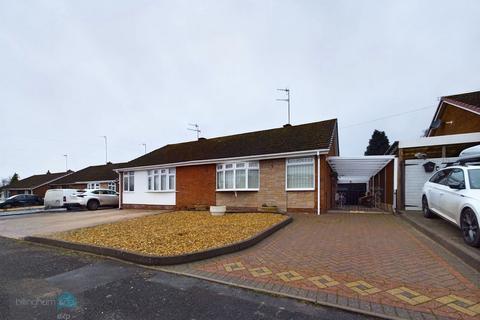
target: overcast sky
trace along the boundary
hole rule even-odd
[[[32,1],[0,0],[0,178],[18,172],[22,179],[32,174],[65,170],[64,154],[68,154],[69,168],[74,170],[105,162],[103,135],[108,135],[108,159],[113,162],[128,161],[143,154],[143,142],[149,151],[167,144],[195,139],[195,133],[187,130],[188,123],[198,123],[205,138],[278,127],[287,122],[286,104],[274,100],[283,96],[275,89],[288,86],[292,93],[292,125],[338,117],[339,123],[341,155],[362,155],[374,129],[385,130],[391,141],[420,137],[431,120],[440,96],[471,91],[480,90],[480,1],[357,1],[261,1],[118,1]],[[417,111],[377,121],[372,120],[417,109]]]

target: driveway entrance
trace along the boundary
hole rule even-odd
[[[129,219],[146,215],[159,213],[162,212],[158,210],[108,209],[93,211],[72,211],[52,213],[45,213],[17,216],[0,217],[0,236],[15,238],[22,238],[26,236],[38,235],[64,231],[106,223],[114,222],[125,219]]]
[[[327,305],[333,305],[391,317],[410,319],[480,319],[480,273],[469,267],[438,245],[422,235],[398,217],[390,214],[346,214],[338,213],[315,216],[294,214],[294,222],[254,247],[241,252],[190,264],[161,268],[167,271],[176,272],[230,284],[298,298]]]

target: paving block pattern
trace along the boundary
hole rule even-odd
[[[178,266],[165,267],[165,269],[259,290],[292,296],[312,302],[325,303],[406,319],[480,319],[480,272],[472,269],[441,247],[419,233],[399,218],[392,215],[348,214],[335,213],[318,216],[294,214],[294,222],[252,248],[225,256]]]

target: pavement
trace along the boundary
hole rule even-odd
[[[70,230],[85,227],[139,217],[147,215],[156,214],[163,212],[158,210],[112,209],[100,209],[102,210],[91,211],[85,210],[57,212],[53,213],[49,212],[38,213],[26,215],[17,215],[0,217],[0,236],[19,239],[23,238],[27,236],[39,235]]]
[[[475,269],[480,270],[480,248],[477,248],[469,246],[464,242],[460,229],[455,225],[439,217],[428,219],[424,217],[422,211],[405,211],[400,215],[403,218],[417,229],[433,239]]]
[[[301,302],[291,299],[282,298],[193,278],[174,275],[114,260],[105,259],[101,257],[0,237],[0,320],[35,319],[125,320],[150,319],[194,319],[198,320],[231,319],[298,319],[302,320],[325,319],[365,320],[374,318]]]
[[[390,214],[358,214],[332,213],[318,216],[294,214],[294,222],[255,246],[243,251],[211,259],[187,264],[158,268],[164,271],[182,274],[268,293],[291,297],[323,305],[358,311],[393,319],[480,319],[480,273],[398,217]]]

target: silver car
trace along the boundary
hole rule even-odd
[[[82,193],[76,194],[76,203],[78,203],[78,206],[85,207],[89,210],[95,210],[100,207],[107,206],[118,206],[119,200],[119,194],[113,190],[103,189],[87,189]]]

